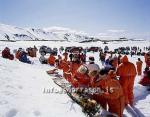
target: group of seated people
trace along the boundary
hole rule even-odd
[[[30,63],[32,63],[29,59],[28,57],[27,59],[28,53],[21,48],[20,48],[15,52],[15,56],[12,54],[11,53],[9,48],[8,47],[4,47],[6,48],[2,51],[2,57],[10,60],[14,60],[14,58],[15,58],[24,63],[32,64]]]

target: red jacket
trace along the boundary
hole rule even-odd
[[[5,48],[2,52],[2,57],[5,58],[12,60],[14,59],[14,55],[10,54],[10,50],[6,49]]]

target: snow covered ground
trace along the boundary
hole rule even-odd
[[[49,65],[41,65],[37,58],[30,59],[35,63],[31,65],[22,63],[17,60],[16,59],[12,61],[4,59],[0,56],[0,117],[61,117],[86,117],[82,112],[80,107],[76,104],[72,103],[71,99],[65,94],[50,93],[48,94],[43,93],[44,89],[50,89],[54,88],[58,90],[62,90],[58,86],[53,83],[50,76],[47,75],[45,71],[52,69]],[[46,45],[52,47],[69,46],[73,45],[74,46],[81,46],[85,47],[90,46],[101,46],[103,49],[104,45],[100,42],[86,43],[82,43],[73,42],[75,43],[63,42],[34,42],[21,41],[17,42],[0,42],[0,50],[4,49],[4,47],[8,47],[12,50],[20,47],[25,48],[36,45],[38,48],[43,45]],[[137,109],[139,117],[150,117],[150,113],[149,109],[150,105],[150,97],[149,92],[147,92],[146,88],[138,84],[140,77],[136,77],[134,89],[135,97],[135,106]],[[120,46],[138,46],[142,48],[150,45],[149,41],[143,42],[145,41],[137,42],[127,41],[129,42],[112,42],[107,44],[111,50]],[[134,64],[138,57],[139,56],[133,56],[132,59],[129,55],[129,60],[133,62]],[[101,66],[100,62],[98,62],[98,53],[92,54],[94,53],[89,53],[88,56],[92,55],[96,57],[96,60],[99,64]],[[124,113],[125,117],[133,117],[125,109]],[[144,61],[144,57],[140,57],[143,61]],[[144,70],[145,65],[144,63],[143,68]]]

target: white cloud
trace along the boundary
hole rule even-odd
[[[123,33],[127,31],[125,30],[121,30],[111,29],[106,31],[109,31],[107,32],[116,33]]]

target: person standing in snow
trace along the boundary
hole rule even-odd
[[[119,117],[123,117],[124,103],[124,96],[122,88],[120,84],[117,80],[113,79],[109,76],[107,71],[105,69],[101,69],[99,73],[99,77],[95,77],[93,81],[92,79],[91,86],[94,88],[100,88],[102,92],[97,93],[99,94],[95,94],[91,97],[94,99],[105,109],[107,110],[108,108],[108,111],[115,114]]]
[[[123,89],[123,90],[125,97],[125,105],[131,104],[129,105],[133,106],[134,96],[133,92],[134,82],[136,74],[136,69],[134,64],[128,61],[128,58],[125,54],[125,56],[121,58],[121,62],[123,62],[118,66],[117,71],[118,72],[116,72],[119,77],[120,75],[119,81]]]
[[[104,66],[106,55],[106,53],[103,53],[101,51],[99,56],[102,64],[102,66]]]
[[[137,71],[138,75],[141,75],[142,71],[142,65],[143,63],[139,57],[137,63],[136,61]]]

